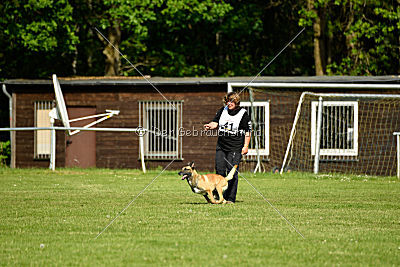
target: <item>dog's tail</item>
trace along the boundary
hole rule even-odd
[[[227,181],[231,180],[233,177],[237,169],[237,166],[239,165],[234,165],[234,166],[229,173],[226,178]]]

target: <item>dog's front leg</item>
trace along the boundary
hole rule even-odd
[[[208,196],[208,193],[204,194],[206,195],[203,195],[207,201],[208,203],[212,203]]]

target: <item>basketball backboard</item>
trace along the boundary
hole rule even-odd
[[[56,75],[57,74],[53,74],[52,78],[54,87],[56,103],[56,108],[59,115],[59,119],[61,120],[65,128],[70,128],[70,122],[84,120],[92,118],[101,117],[103,117],[85,126],[84,127],[84,128],[88,128],[107,119],[119,114],[119,110],[106,110],[106,113],[83,117],[70,120],[68,114],[66,106],[63,95],[62,93],[60,84]],[[79,130],[74,131],[69,130],[67,131],[69,135],[73,135],[79,132]]]
[[[53,83],[55,92],[56,106],[60,119],[65,127],[68,128],[70,128],[69,118],[68,115],[64,99],[59,82],[55,73],[52,77],[53,79]],[[72,131],[68,130],[68,133],[71,134],[71,132]]]

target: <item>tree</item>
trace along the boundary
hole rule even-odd
[[[166,1],[165,5],[158,11],[159,17],[156,23],[149,25],[149,31],[151,38],[146,42],[146,46],[152,48],[148,51],[151,59],[146,62],[154,62],[158,63],[146,68],[148,71],[157,75],[174,76],[194,76],[215,75],[214,59],[218,57],[218,44],[221,41],[216,38],[216,33],[221,22],[224,18],[232,9],[230,5],[223,2],[209,1],[185,1]]]
[[[379,0],[368,1],[356,0],[337,0],[333,1],[323,0],[307,0],[307,8],[303,8],[300,12],[303,18],[299,21],[300,25],[313,26],[314,34],[314,54],[315,70],[317,75],[321,75],[328,74],[333,75],[337,74],[348,75],[379,75],[392,74],[398,71],[400,67],[399,44],[400,22],[400,15],[399,2]]]
[[[106,57],[105,75],[119,75],[125,73],[127,76],[132,70],[132,66],[129,64],[122,66],[119,54],[115,48],[129,54],[131,61],[136,62],[134,67],[152,65],[160,61],[151,50],[149,51],[148,45],[155,44],[154,40],[158,39],[160,36],[167,37],[168,34],[182,33],[193,25],[198,25],[204,22],[213,21],[222,16],[229,9],[229,5],[222,2],[216,2],[211,0],[203,1],[176,0],[142,1],[137,0],[133,1],[123,0],[118,1],[108,0],[98,4],[95,12],[100,12],[102,18],[99,23],[101,28],[107,32],[107,38],[110,42],[106,41],[100,34],[99,38],[103,41],[105,48],[103,52]],[[153,30],[162,28],[163,32],[157,32]],[[149,31],[152,31],[152,36],[149,35]],[[162,42],[166,42],[165,38]]]
[[[0,77],[45,78],[56,72],[59,76],[80,75],[138,75],[134,68],[139,68],[142,73],[164,76],[255,76],[299,30],[299,25],[308,29],[270,65],[262,75],[382,75],[400,72],[400,0],[286,0],[251,0],[247,1],[237,0],[142,0],[4,0],[0,5]],[[134,66],[122,59],[115,47],[127,56]],[[94,28],[99,29],[111,43],[107,41]]]
[[[148,28],[151,38],[148,39],[147,46],[153,48],[150,52],[155,62],[162,62],[146,68],[148,73],[167,76],[232,76],[245,75],[249,76],[256,75],[300,29],[297,23],[299,18],[298,11],[300,7],[297,0],[285,1],[272,1],[268,3],[260,0],[244,1],[230,1],[229,5],[218,5],[214,13],[220,14],[206,20],[201,19],[202,13],[195,13],[187,18],[184,9],[170,16],[163,16]],[[311,73],[312,63],[308,54],[311,47],[304,34],[282,54],[276,62],[268,67],[262,75],[306,75]],[[171,22],[163,23],[170,18]]]
[[[341,59],[337,64],[332,64],[329,71],[332,73],[356,75],[384,75],[398,73],[400,60],[399,47],[400,23],[400,9],[397,2],[397,7],[393,5],[393,1],[371,1],[366,5],[359,1],[353,1],[346,5],[354,23],[349,24],[344,30],[344,34],[346,37],[346,56]]]
[[[122,40],[129,40],[130,44],[136,46],[141,46],[144,40],[148,35],[148,31],[146,22],[156,20],[155,8],[161,5],[162,0],[156,1],[144,0],[106,0],[94,3],[92,8],[94,18],[101,18],[96,23],[94,19],[91,22],[93,27],[99,27],[100,30],[105,30],[108,41],[104,39],[102,35],[98,33],[96,34],[103,43],[105,47],[102,53],[106,56],[105,63],[105,76],[120,75],[121,73],[121,65],[120,56],[117,50],[124,50],[124,47],[121,47]]]
[[[4,77],[39,77],[48,75],[48,73],[57,71],[61,73],[69,74],[70,72],[65,69],[65,63],[71,65],[70,55],[76,51],[76,46],[78,42],[75,32],[72,15],[72,8],[67,0],[51,1],[53,0],[32,0],[28,1],[12,0],[8,0],[0,4],[0,10],[4,11],[0,17],[1,41],[0,45],[2,53],[0,55],[0,75]]]

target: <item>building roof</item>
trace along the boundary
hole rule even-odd
[[[149,82],[155,85],[195,85],[206,84],[213,85],[217,84],[221,85],[225,85],[229,83],[292,83],[347,83],[362,84],[366,83],[379,84],[400,84],[400,75],[394,75],[390,76],[298,76],[284,77],[276,76],[248,77],[155,77],[145,76],[145,78],[141,77],[65,77],[67,78],[59,77],[60,85],[81,86],[106,85],[147,85]],[[6,80],[2,83],[6,85],[51,85],[52,81],[50,77],[49,79],[14,79]]]

